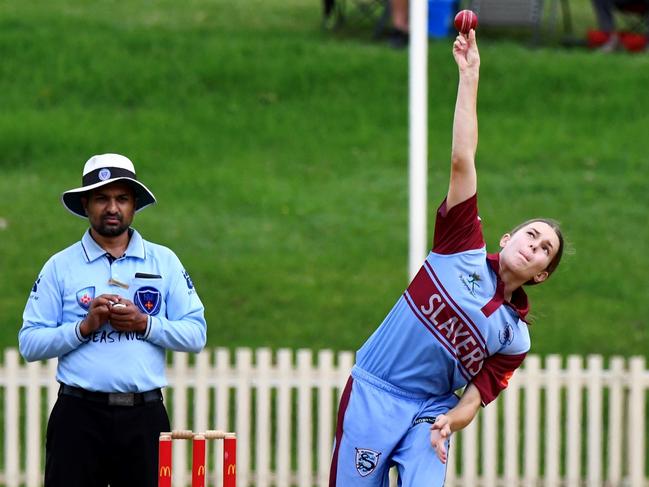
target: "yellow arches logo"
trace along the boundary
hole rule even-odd
[[[200,465],[198,468],[197,473],[197,475],[202,476],[206,475],[205,474],[205,469],[204,465]]]
[[[169,466],[161,466],[159,476],[162,477],[171,477],[171,467]]]
[[[232,464],[229,464],[227,468],[227,475],[234,475],[236,472],[236,465]]]

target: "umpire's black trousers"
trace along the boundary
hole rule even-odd
[[[146,487],[157,487],[158,441],[160,431],[170,431],[169,419],[159,390],[133,396],[125,395],[111,395],[62,386],[48,422],[46,444],[45,487]]]

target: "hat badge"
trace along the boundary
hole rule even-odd
[[[105,168],[103,168],[99,171],[98,176],[98,178],[102,181],[109,179],[111,177],[111,173],[109,169]]]

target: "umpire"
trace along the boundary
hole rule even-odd
[[[169,431],[170,426],[161,391],[165,384],[165,349],[198,353],[206,343],[206,327],[203,306],[188,274],[175,254],[168,248],[146,241],[131,225],[135,212],[155,203],[155,197],[145,185],[138,181],[131,160],[117,153],[92,156],[84,165],[82,186],[62,193],[62,203],[73,214],[88,219],[90,227],[79,241],[51,257],[45,264],[34,284],[25,308],[19,342],[21,353],[27,361],[58,358],[56,379],[60,383],[59,396],[48,421],[46,447],[45,487],[152,487],[157,485],[157,443],[159,431]]]

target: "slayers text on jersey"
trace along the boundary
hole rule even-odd
[[[476,326],[470,320],[444,290],[431,266],[426,262],[411,283],[404,296],[410,307],[419,320],[462,366],[458,368],[468,381],[479,372],[487,356],[484,340]]]

